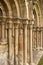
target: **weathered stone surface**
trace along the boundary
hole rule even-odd
[[[35,65],[34,63],[35,63],[35,57],[38,58],[39,56],[38,55],[40,55],[40,53],[38,54],[38,51],[40,51],[43,50],[43,0],[0,0],[0,65]],[[36,54],[38,57],[36,57]],[[33,29],[35,30],[33,31]],[[36,51],[36,52],[33,52]],[[33,33],[34,33],[34,34]],[[38,54],[38,55],[37,54]],[[37,59],[36,59],[37,60]]]

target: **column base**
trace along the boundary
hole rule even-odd
[[[1,41],[2,43],[0,44],[7,44],[7,40],[5,39],[1,39]]]

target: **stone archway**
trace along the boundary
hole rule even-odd
[[[34,14],[36,13],[36,18],[38,19],[36,20],[37,26],[42,26],[40,25],[40,21],[41,21],[41,10],[40,10],[40,6],[39,3],[36,1],[33,2],[33,12]],[[35,12],[35,13],[34,12]],[[34,16],[35,16],[35,15]]]
[[[35,24],[37,24],[33,27],[34,29],[33,37],[34,36],[33,42],[34,48],[33,52],[33,56],[34,60],[33,58],[35,65],[37,65],[40,59],[43,54],[43,52],[41,48],[42,47],[41,42],[42,44],[42,35],[40,34],[42,34],[40,29],[41,29],[40,25],[41,27],[40,23],[41,19],[40,21],[41,18],[40,17],[41,15],[40,6],[38,2],[39,1],[34,1],[33,4],[33,11],[34,17],[32,18],[36,18]],[[40,32],[39,33],[39,31],[40,31]],[[37,49],[37,50],[36,51],[36,49]]]

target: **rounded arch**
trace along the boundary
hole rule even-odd
[[[37,26],[37,14],[34,8],[33,11],[33,19],[35,19],[34,24],[34,26]]]
[[[0,23],[1,25],[3,18],[2,20],[3,13],[0,7]]]
[[[6,3],[6,4],[8,8],[10,18],[11,16],[12,18],[12,9],[10,4],[11,3],[6,0],[3,1]],[[17,0],[14,0],[16,6],[17,12],[17,16],[20,17],[20,13],[19,6]]]
[[[0,2],[0,9],[2,10],[3,16],[6,16],[6,12],[5,12],[4,8]]]
[[[0,16],[4,15],[3,14],[1,8],[0,9]]]
[[[40,21],[41,13],[39,5],[36,1],[35,3],[34,1],[33,6],[34,4],[33,11],[35,10],[37,18],[37,26],[40,26]]]
[[[12,12],[10,4],[7,0],[4,0],[5,4],[6,3],[9,13],[9,17],[13,16],[12,15]]]
[[[27,18],[27,5],[26,7],[27,3],[27,0],[19,0],[17,1],[19,5],[20,17],[23,18]]]
[[[25,0],[26,9],[27,15],[26,17],[29,18],[28,13],[29,15],[28,10],[28,4],[27,0]]]
[[[20,17],[20,11],[19,6],[17,0],[14,0],[16,6],[17,12],[17,16]]]

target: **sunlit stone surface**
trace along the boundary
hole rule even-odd
[[[0,65],[37,65],[40,59],[43,54],[43,0],[0,0]]]

